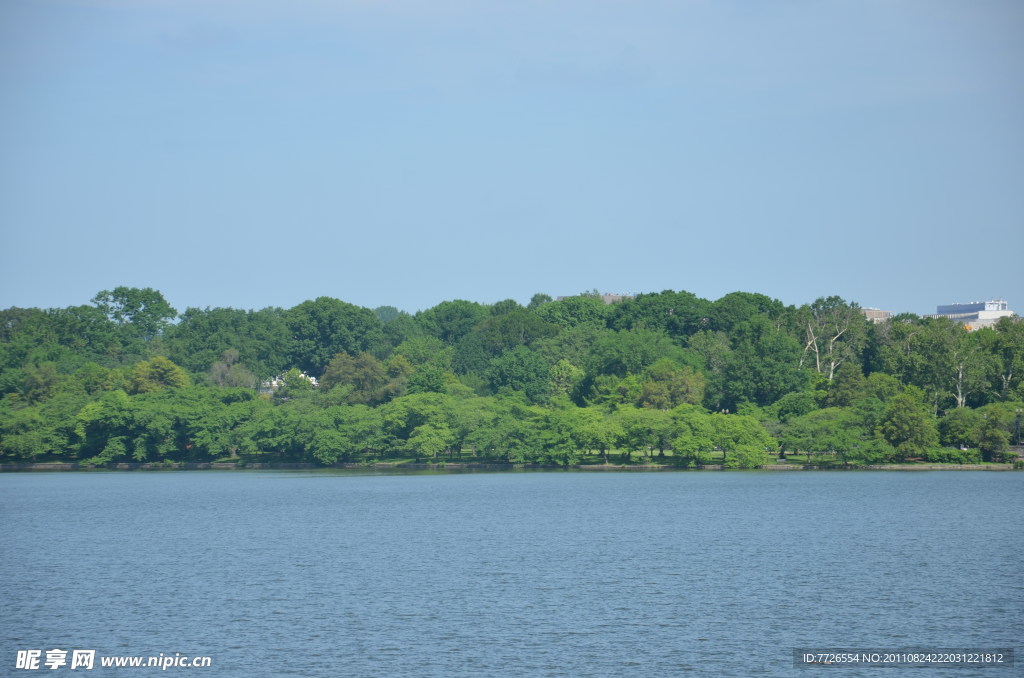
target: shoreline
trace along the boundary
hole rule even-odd
[[[348,463],[325,466],[309,463],[248,463],[243,465],[233,462],[117,463],[102,466],[82,465],[76,462],[36,463],[23,462],[19,463],[0,463],[0,473],[35,472],[167,471],[219,470],[224,471],[273,470],[350,470],[373,471],[425,471],[454,473],[481,471],[526,471],[530,470],[672,472],[715,471],[779,471],[783,472],[802,471],[1024,471],[1010,463],[990,464],[886,464],[842,467],[801,464],[770,464],[751,469],[726,469],[721,465],[707,465],[695,468],[687,468],[665,465],[628,465],[602,464],[563,466],[491,463],[408,463],[400,464],[381,462],[372,464]]]

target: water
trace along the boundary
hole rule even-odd
[[[211,656],[209,669],[169,668],[171,674],[234,676],[787,676],[824,670],[792,665],[792,648],[1019,647],[1024,623],[1024,541],[1019,521],[1024,507],[1024,474],[971,472],[617,473],[572,472],[409,475],[232,471],[210,472],[8,474],[0,476],[0,569],[5,577],[0,630],[0,673],[34,674],[14,670],[16,649],[95,649],[98,655]],[[1014,669],[927,669],[927,676],[1014,676]],[[98,664],[89,675],[151,675],[160,669],[102,669]],[[895,675],[886,669],[845,666],[842,676]]]

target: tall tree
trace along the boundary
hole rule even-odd
[[[773,320],[782,316],[786,309],[781,301],[768,297],[762,294],[742,292],[734,292],[725,295],[712,304],[710,310],[710,327],[712,331],[730,332],[741,323],[746,322],[757,315],[764,315]]]
[[[739,325],[734,331],[732,338],[734,345],[724,372],[723,397],[724,408],[735,412],[740,402],[749,402],[763,407],[769,405],[788,393],[801,390],[807,382],[807,373],[799,366],[800,346],[794,339],[775,327],[767,317],[759,315]]]
[[[993,383],[992,391],[999,400],[1024,400],[1024,322],[1019,318],[1001,318],[992,330],[982,330],[979,334],[988,346],[987,350],[993,361],[992,379]]]
[[[486,375],[492,389],[497,392],[504,388],[522,392],[532,404],[545,402],[550,394],[550,367],[540,354],[524,346],[519,346],[505,352],[491,361]]]
[[[111,291],[105,290],[98,293],[91,301],[114,322],[123,327],[129,327],[142,338],[149,339],[159,334],[177,315],[177,311],[171,307],[160,292],[150,288],[135,288],[120,286]]]
[[[181,368],[165,357],[161,356],[156,356],[148,360],[137,363],[132,370],[132,381],[134,393],[146,393],[168,388],[183,388],[190,385],[189,375]]]
[[[565,328],[570,328],[582,325],[591,325],[604,328],[614,307],[603,303],[602,299],[586,296],[575,296],[544,304],[534,309],[536,316],[545,322]]]
[[[710,326],[709,318],[711,303],[688,292],[667,290],[659,293],[642,294],[614,305],[609,324],[612,328],[621,330],[642,329],[661,331],[673,337],[685,337]]]
[[[381,322],[371,310],[328,297],[320,297],[315,300],[304,302],[286,312],[285,321],[292,335],[290,350],[291,364],[310,374],[320,375],[334,356],[343,351],[352,355],[364,352],[375,353],[383,348],[383,335]]]
[[[837,295],[825,298],[819,298],[808,307],[801,309],[805,317],[805,338],[804,355],[817,372],[831,381],[838,367],[846,362],[858,360],[865,343],[867,331],[866,320],[855,303],[847,303]]]
[[[704,375],[686,366],[681,366],[669,359],[662,358],[646,369],[643,374],[643,384],[638,404],[643,407],[665,410],[671,409],[681,404],[699,404],[703,401],[705,385]]]
[[[895,449],[897,457],[901,462],[909,457],[917,457],[922,455],[928,450],[938,445],[938,433],[935,419],[926,409],[921,401],[910,393],[905,392],[894,396],[888,403],[877,429],[878,434]]]
[[[473,329],[481,321],[490,315],[487,307],[477,303],[464,300],[444,301],[434,307],[416,314],[416,318],[428,333],[448,344],[454,344]]]

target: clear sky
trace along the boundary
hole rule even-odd
[[[1024,4],[1018,0],[692,0],[5,0],[0,6],[0,306],[60,307],[87,303],[99,291],[120,285],[157,288],[173,306],[290,307],[319,295],[416,311],[456,297],[485,302],[591,290],[627,293],[686,290],[711,300],[736,290],[760,292],[794,305],[835,294],[865,306],[927,314],[941,303],[1001,297],[1024,314]]]

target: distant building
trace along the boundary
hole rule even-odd
[[[890,311],[882,310],[875,308],[861,308],[860,310],[867,320],[876,324],[884,322],[892,317],[893,313]]]
[[[611,293],[597,294],[595,289],[594,293],[590,293],[578,295],[560,296],[556,297],[556,301],[560,301],[569,298],[581,296],[592,296],[600,299],[603,303],[608,304],[618,303],[627,300],[633,299],[634,295],[628,295]]]
[[[266,381],[261,382],[258,388],[259,394],[272,394],[278,390],[285,382],[287,374],[283,374]],[[306,374],[305,372],[301,372],[298,376],[309,381],[313,388],[318,388],[319,384],[317,378]]]
[[[618,303],[628,299],[634,299],[633,295],[628,295],[608,293],[604,293],[600,297],[604,304],[609,304]]]
[[[974,330],[994,325],[1001,317],[1010,317],[1016,315],[1013,311],[1008,309],[1008,303],[1000,298],[987,301],[979,301],[967,303],[959,303],[937,306],[936,314],[924,316],[928,317],[946,317],[962,323],[970,330]]]

